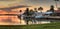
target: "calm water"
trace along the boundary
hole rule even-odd
[[[2,15],[4,16],[0,16],[0,25],[25,25],[26,23],[22,18],[21,22],[20,24],[20,19],[17,18],[17,16],[8,16]],[[50,23],[50,21],[36,21],[36,23],[33,22],[35,21],[29,21],[29,24],[41,24]]]

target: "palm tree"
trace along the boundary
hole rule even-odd
[[[18,17],[20,20],[20,24],[21,22],[21,16],[23,14],[18,15]],[[20,12],[21,14],[22,10],[20,10]]]
[[[26,8],[25,12],[24,13],[24,14],[26,17],[24,17],[25,20],[27,25],[28,25],[29,19],[29,17],[26,16],[30,16],[29,15],[29,8]]]
[[[21,22],[21,14],[20,16],[20,24]],[[20,14],[22,11],[23,10],[20,10]]]

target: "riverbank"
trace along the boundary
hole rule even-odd
[[[60,22],[58,23],[52,23],[44,24],[40,24],[28,25],[9,25],[11,26],[7,25],[8,26],[4,25],[6,26],[2,25],[4,26],[0,25],[0,29],[60,29]]]

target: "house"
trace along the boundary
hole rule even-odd
[[[55,10],[55,15],[60,16],[60,8],[57,9],[59,10]]]

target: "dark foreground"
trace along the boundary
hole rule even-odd
[[[49,24],[42,24],[30,25],[0,25],[0,29],[60,29],[60,23],[51,23]]]

